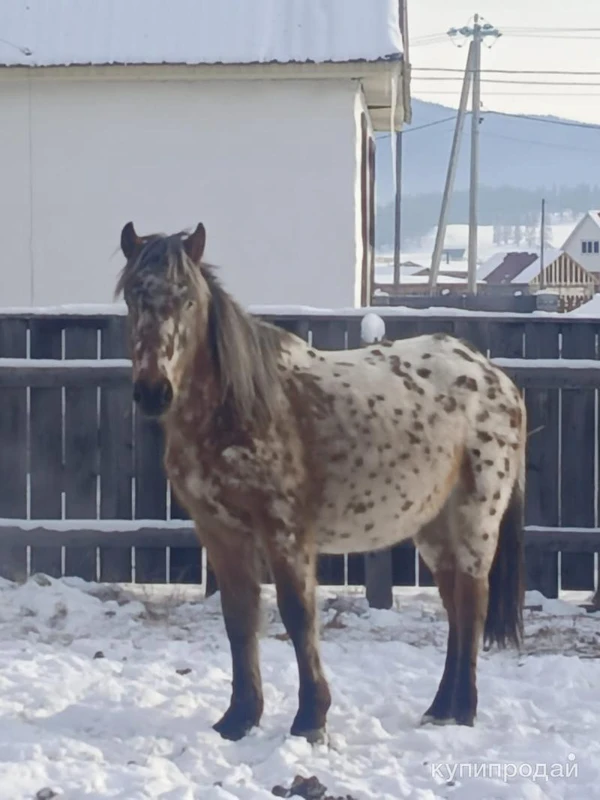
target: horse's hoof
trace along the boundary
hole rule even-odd
[[[228,711],[219,721],[212,726],[213,728],[223,739],[231,741],[238,741],[245,737],[258,723],[253,720],[239,716]]]
[[[455,724],[470,727],[474,727],[476,715],[470,712],[465,714],[456,715]]]
[[[325,744],[327,739],[325,727],[308,729],[295,728],[297,726],[292,726],[291,731],[291,735],[306,739],[309,744],[314,745],[318,745]]]
[[[429,724],[437,725],[438,726],[453,725],[458,724],[454,717],[437,717],[431,714],[426,713],[422,716],[420,724],[423,726]]]

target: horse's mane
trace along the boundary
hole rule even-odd
[[[137,271],[161,267],[179,281],[183,279],[200,294],[208,288],[209,300],[206,342],[220,391],[220,400],[241,424],[265,426],[273,419],[280,397],[277,389],[280,383],[279,360],[283,339],[288,335],[284,330],[254,317],[243,309],[225,289],[217,277],[217,267],[204,263],[196,265],[188,258],[183,245],[186,232],[166,236],[154,235],[146,238],[143,248],[135,261],[126,265],[118,278],[115,295],[121,294]]]

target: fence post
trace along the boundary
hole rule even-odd
[[[390,609],[393,605],[393,581],[391,548],[365,553],[365,579],[366,597],[371,608]],[[369,313],[363,317],[361,324],[361,346],[367,346],[385,338],[385,323],[377,314]]]

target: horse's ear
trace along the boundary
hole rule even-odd
[[[137,254],[143,245],[143,240],[139,237],[135,231],[133,223],[130,220],[123,228],[121,234],[121,250],[128,261]]]
[[[193,263],[199,264],[203,256],[206,242],[206,230],[203,223],[199,223],[194,232],[186,238],[183,244],[186,253]]]

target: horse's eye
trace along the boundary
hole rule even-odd
[[[186,310],[188,310],[194,307],[195,303],[194,300],[190,300],[192,299],[185,301],[184,308]]]

